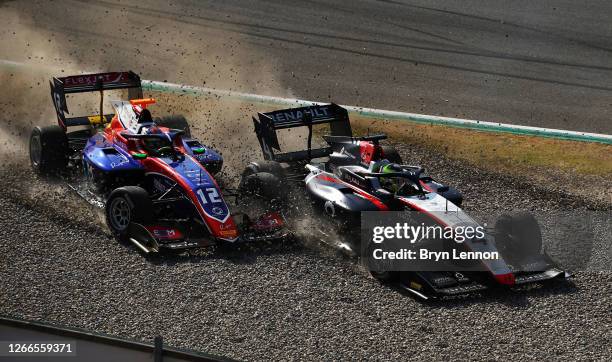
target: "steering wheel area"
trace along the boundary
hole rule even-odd
[[[424,170],[424,169],[418,166],[414,166],[396,165],[394,172],[376,173],[370,173],[370,176],[377,176],[382,187],[391,192],[399,196],[412,196],[427,193],[422,187],[420,181],[420,177]]]
[[[171,146],[164,146],[157,148],[155,151],[157,154],[162,155],[170,154],[174,152],[174,148]]]

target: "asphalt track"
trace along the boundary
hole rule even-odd
[[[58,63],[75,65],[84,69],[132,68],[147,78],[186,84],[231,87],[242,91],[323,101],[426,114],[610,134],[612,130],[612,31],[608,17],[612,10],[612,3],[605,1],[382,1],[235,1],[161,1],[135,2],[58,0],[6,3],[20,15],[20,23],[46,37]],[[8,54],[8,59],[21,60],[26,53]]]

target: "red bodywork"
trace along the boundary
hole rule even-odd
[[[206,224],[212,236],[220,239],[229,240],[234,240],[239,236],[235,222],[230,214],[225,221],[220,221],[208,215],[205,211],[198,197],[192,188],[183,177],[177,174],[176,170],[161,159],[154,157],[147,157],[143,159],[136,159],[140,162],[147,173],[157,173],[167,177],[177,182],[185,192]],[[134,139],[128,139],[120,134],[126,130],[119,120],[116,114],[104,131],[105,138],[131,154],[147,154],[146,150],[141,146],[141,141]],[[208,176],[212,181],[217,189],[221,190],[214,179],[202,165],[185,151],[181,138],[179,136],[174,139],[174,147],[183,153],[185,157],[189,158],[200,167],[199,171]],[[151,102],[144,102],[140,103],[134,102],[134,111],[138,114]],[[170,129],[163,127],[158,127],[160,131],[166,132]],[[223,199],[219,192],[219,198]]]
[[[359,141],[360,150],[360,154],[361,162],[366,165],[370,163],[371,161],[375,161],[381,159],[383,155],[382,147],[379,145],[369,141]]]

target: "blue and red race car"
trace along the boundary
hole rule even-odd
[[[116,72],[52,78],[51,92],[58,119],[58,125],[33,128],[30,140],[30,156],[33,169],[40,175],[61,175],[75,191],[91,203],[104,208],[108,226],[118,238],[130,241],[146,253],[169,249],[182,249],[243,241],[272,240],[287,236],[282,215],[276,212],[266,213],[253,220],[245,213],[232,213],[221,188],[213,176],[221,169],[223,160],[219,154],[191,137],[189,125],[183,116],[173,116],[153,119],[148,107],[156,102],[153,98],[143,99],[140,77],[132,72]],[[100,91],[100,115],[67,118],[66,94]],[[103,91],[128,88],[128,101],[111,101],[115,114],[103,114]]]

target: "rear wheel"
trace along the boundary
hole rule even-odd
[[[128,236],[129,228],[131,223],[147,224],[152,222],[153,216],[152,210],[153,206],[152,202],[147,193],[143,188],[136,186],[124,186],[116,189],[112,191],[106,203],[105,211],[107,224],[114,235],[120,238],[124,238]]]
[[[255,173],[264,172],[269,173],[275,176],[281,181],[284,177],[284,170],[281,165],[277,162],[272,160],[265,160],[259,161],[249,163],[245,168],[242,175],[243,178]]]
[[[35,127],[32,131],[29,144],[29,151],[32,168],[37,173],[43,175],[57,175],[62,173],[66,168],[68,160],[68,139],[65,132],[61,127],[54,125],[55,126]]]
[[[394,270],[393,262],[391,260],[387,260],[380,262],[374,262],[373,260],[374,250],[378,247],[373,242],[369,243],[367,248],[366,255],[361,256],[367,258],[367,260],[365,260],[367,268],[371,276],[383,283],[387,283],[395,281],[398,279],[398,271]]]
[[[155,120],[156,125],[163,127],[166,127],[172,129],[176,129],[181,130],[185,132],[185,138],[191,138],[190,128],[189,124],[184,116],[180,115],[173,115],[171,116],[166,116],[159,118]]]
[[[403,161],[396,148],[392,146],[381,146],[382,148],[383,154],[383,158],[388,160],[389,162],[399,164],[403,164]]]

